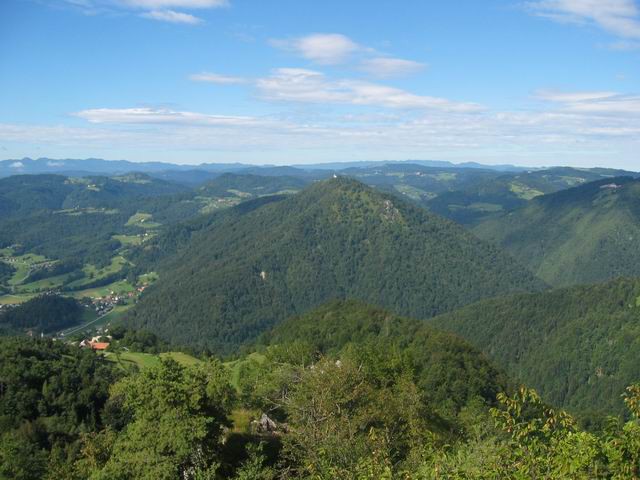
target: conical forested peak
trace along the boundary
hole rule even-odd
[[[190,233],[191,239],[167,264],[158,283],[135,309],[131,317],[138,325],[153,329],[180,343],[194,343],[225,351],[254,338],[285,318],[305,312],[332,299],[352,298],[387,308],[397,314],[426,318],[478,299],[508,292],[535,290],[544,285],[511,258],[453,223],[397,198],[377,191],[353,179],[338,177],[315,183],[299,193],[245,209],[243,204],[205,224],[201,231]]]

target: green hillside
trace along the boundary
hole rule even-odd
[[[459,188],[455,188],[442,193],[424,204],[427,208],[436,213],[463,224],[474,224],[478,222],[526,205],[528,201],[545,194],[553,193],[581,185],[592,181],[633,174],[620,170],[599,168],[589,169],[581,169],[566,167],[556,167],[549,169],[503,174],[487,178],[479,175],[475,176],[473,181]]]
[[[304,312],[333,298],[354,298],[385,307],[399,314],[425,318],[483,298],[504,293],[542,288],[542,284],[510,258],[453,223],[350,179],[337,178],[315,184],[298,194],[255,208],[238,207],[202,222],[202,231],[184,233],[191,239],[160,271],[160,280],[129,315],[129,322],[162,334],[175,343],[207,346],[219,351],[232,351],[234,347],[257,336],[282,319]]]
[[[626,386],[640,379],[640,280],[619,279],[602,285],[572,287],[533,294],[525,294],[483,301],[435,318],[429,324],[459,334],[487,354],[515,378],[538,390],[549,402],[580,412],[599,410],[609,413],[622,413],[623,404],[620,394]]]
[[[621,276],[640,276],[640,181],[627,177],[618,177],[613,179],[603,180],[537,198],[521,208],[497,218],[485,221],[473,229],[477,235],[502,247],[527,266],[547,283],[559,286],[602,281]]]

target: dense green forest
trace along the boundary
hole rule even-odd
[[[0,339],[0,478],[22,480],[73,478],[68,467],[82,456],[82,442],[86,435],[100,430],[109,414],[106,407],[109,394],[109,388],[120,375],[113,365],[92,352],[49,340],[33,340],[25,338],[6,337]]]
[[[640,379],[640,280],[621,279],[598,285],[571,287],[534,294],[526,294],[483,301],[433,319],[430,324],[456,333],[467,339],[508,371],[513,377],[539,390],[546,400],[589,418],[601,413],[622,413],[624,406],[618,394],[624,387]]]
[[[140,370],[123,371],[103,356],[57,342],[10,338],[0,340],[0,478],[27,480],[36,479],[172,480],[177,479],[291,480],[470,479],[634,479],[640,474],[640,386],[631,386],[623,392],[630,420],[610,417],[597,432],[582,431],[570,415],[545,403],[535,392],[524,387],[515,388],[481,353],[456,336],[435,330],[422,322],[402,318],[357,302],[335,302],[281,324],[235,361],[226,363],[213,359],[186,365],[165,359]]]
[[[0,310],[0,329],[17,330],[25,331],[32,330],[36,334],[53,332],[80,323],[83,313],[83,308],[76,299],[49,294],[39,296],[17,306],[10,308],[6,307]]]
[[[240,207],[199,222],[204,228],[197,232],[184,232],[190,241],[160,269],[160,279],[126,318],[134,326],[158,332],[174,343],[205,346],[220,352],[229,352],[243,342],[250,340],[290,315],[301,313],[334,298],[356,298],[390,308],[397,313],[426,318],[482,298],[515,291],[529,291],[542,288],[543,284],[507,255],[479,240],[459,226],[394,197],[383,194],[354,180],[339,177],[312,185],[298,194],[254,208]],[[164,243],[159,241],[140,247],[149,250]]]
[[[620,276],[640,276],[640,181],[627,177],[617,177],[591,183],[534,199],[523,207],[499,217],[479,224],[473,231],[480,237],[494,242],[512,254],[548,283],[559,286],[603,281]]]

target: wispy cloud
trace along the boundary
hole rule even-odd
[[[254,117],[242,116],[211,115],[185,111],[178,111],[167,109],[141,108],[130,108],[120,109],[100,108],[98,109],[89,109],[76,112],[73,115],[84,119],[91,123],[100,124],[174,124],[220,126],[242,126],[264,124],[260,120]]]
[[[402,76],[416,73],[426,68],[425,64],[409,60],[387,57],[378,57],[374,58],[368,59],[362,61],[360,67],[363,70],[377,77],[385,78],[389,77]]]
[[[537,15],[546,17],[559,22],[594,25],[616,36],[627,39],[640,40],[640,10],[634,0],[539,0],[525,3],[530,11]]]
[[[189,76],[190,80],[198,82],[203,82],[226,85],[235,84],[241,84],[248,83],[249,80],[241,77],[225,75],[207,72],[197,74],[193,74]]]
[[[104,13],[122,12],[137,13],[144,18],[165,22],[195,25],[203,22],[202,18],[180,10],[202,10],[226,7],[230,5],[229,0],[65,0],[67,4],[79,9],[88,14],[94,15]]]
[[[614,96],[619,95],[615,92],[607,91],[579,92],[565,92],[550,90],[538,90],[535,94],[536,98],[549,101],[556,102],[571,103],[591,101],[614,97]]]
[[[537,93],[537,97],[543,100],[555,103],[559,107],[561,111],[576,114],[595,116],[634,116],[640,118],[640,96],[634,95],[626,95],[613,92],[576,92],[572,93],[543,91]]]
[[[191,25],[203,23],[202,19],[193,15],[181,12],[177,12],[172,10],[155,10],[143,13],[141,13],[140,17],[172,23],[192,24]]]
[[[281,68],[273,71],[271,76],[259,79],[256,84],[263,98],[273,101],[298,102],[328,104],[340,104],[370,106],[405,109],[435,109],[445,111],[460,111],[469,112],[478,111],[483,108],[478,104],[457,102],[435,97],[414,94],[394,87],[356,80],[329,80],[320,72],[305,69]]]

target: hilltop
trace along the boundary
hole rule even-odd
[[[402,200],[379,192],[354,180],[340,177],[314,184],[296,195],[276,199],[251,209],[242,204],[199,223],[200,227],[189,231],[184,245],[166,259],[159,280],[128,317],[132,323],[155,331],[178,343],[205,346],[224,352],[232,351],[236,346],[255,337],[283,319],[306,311],[334,298],[354,298],[388,308],[393,312],[418,318],[427,318],[482,298],[511,292],[540,289],[544,285],[506,254],[478,239],[461,227]],[[164,244],[159,237],[156,249]]]

